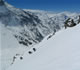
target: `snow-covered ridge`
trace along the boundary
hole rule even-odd
[[[9,67],[9,69],[7,70],[24,70],[22,69],[27,70],[80,70],[80,45],[79,40],[80,42],[80,36],[79,38],[80,34],[80,24],[78,24],[78,25],[72,28],[69,28],[65,30],[64,29],[56,33],[56,35],[55,35],[51,38],[48,40],[47,41],[47,37],[39,44],[30,49],[30,51],[31,51],[34,53],[30,55],[29,55],[27,51],[22,57],[24,58],[22,60],[18,59],[16,61],[13,66]],[[33,52],[32,48],[36,48],[37,50],[36,52]]]
[[[51,13],[47,11],[39,10],[34,10],[24,9],[27,13],[28,11],[33,13],[37,15],[37,17],[38,15],[40,19],[43,20],[44,23],[44,20],[47,20],[48,23],[49,19],[53,20],[55,23],[60,23],[64,24],[65,21],[69,18],[74,19],[75,22],[77,22],[78,18],[80,14],[80,13],[73,12],[75,13],[70,12],[66,12],[54,13],[51,12]]]
[[[2,70],[4,70],[13,63],[13,58],[17,53],[19,56],[21,55],[26,51],[24,50],[28,50],[36,44],[40,43],[43,39],[51,33],[55,34],[53,33],[55,33],[64,27],[64,22],[69,18],[73,19],[75,23],[77,23],[79,18],[79,14],[75,13],[52,13],[48,12],[50,13],[43,11],[38,11],[26,10],[22,10],[14,7],[6,2],[5,2],[2,0],[0,2],[0,23],[1,21],[0,26],[1,26],[0,30],[1,36],[0,42],[1,40],[1,46],[0,46],[2,51],[0,52],[2,52],[1,55],[2,55],[1,57],[2,65],[1,63],[2,67]]]

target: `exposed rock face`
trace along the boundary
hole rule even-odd
[[[73,19],[70,19],[70,18],[66,20],[64,25],[66,29],[68,27],[72,27],[76,26],[76,24]]]
[[[79,17],[78,23],[80,23],[80,14]]]

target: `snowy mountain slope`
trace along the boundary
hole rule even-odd
[[[38,45],[34,46],[37,50],[36,52],[32,52],[34,53],[30,55],[30,53],[29,55],[27,51],[23,56],[23,60],[17,59],[17,60],[12,67],[11,67],[7,70],[80,70],[80,45],[79,40],[80,42],[80,36],[79,38],[80,34],[80,24],[74,27],[75,28],[71,28],[64,30],[63,28],[63,30],[56,33],[57,34],[52,37],[52,39],[51,37],[48,41],[46,37],[43,41],[44,42],[42,42]]]
[[[52,14],[51,12],[51,14],[47,12],[43,11],[45,12],[41,11],[34,11],[34,12],[30,10],[28,11],[22,10],[14,7],[6,2],[2,0],[0,0],[0,23],[1,21],[0,26],[1,26],[0,29],[1,32],[0,33],[1,37],[0,42],[0,46],[2,51],[1,52],[1,59],[2,65],[1,63],[2,67],[2,70],[4,70],[10,66],[13,61],[14,56],[16,56],[16,54],[21,54],[22,55],[26,49],[26,51],[28,50],[36,44],[40,43],[45,37],[51,33],[54,33],[61,29],[63,26],[64,28],[64,21],[65,21],[69,18],[73,18],[73,19],[77,24],[78,20],[79,14],[75,13],[76,14],[72,13],[62,13],[54,14],[56,13]],[[17,55],[19,56],[21,55]]]
[[[10,66],[13,61],[13,57],[17,54],[20,53],[18,54],[22,54],[26,49],[26,47],[22,45],[19,44],[17,40],[12,34],[13,34],[10,30],[6,29],[4,25],[1,23],[0,22],[1,29],[0,27],[1,33],[0,31],[1,37],[0,35],[1,38],[0,39],[1,43],[0,41],[1,45],[0,43],[1,47],[0,45],[1,50],[0,48],[1,52],[0,50],[1,54],[0,57],[1,55],[1,66],[2,70],[4,70],[8,67]]]

